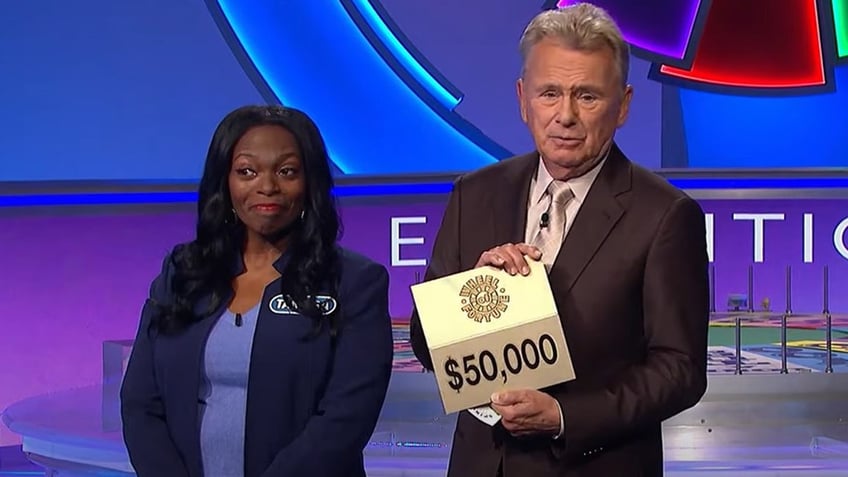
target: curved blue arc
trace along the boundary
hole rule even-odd
[[[426,70],[422,64],[417,60],[413,56],[392,31],[373,6],[370,0],[350,0],[383,44],[393,56],[416,81],[442,105],[449,110],[454,110],[461,100],[461,96],[452,93]]]
[[[339,2],[281,2],[277,0],[206,0],[217,5],[236,38],[271,91],[282,104],[303,110],[315,120],[325,138],[332,159],[344,174],[374,175],[472,170],[496,162],[497,158],[448,122],[417,96],[377,53]]]

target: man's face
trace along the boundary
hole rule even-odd
[[[624,87],[613,51],[609,48],[592,51],[571,49],[552,39],[544,39],[531,48],[527,57],[523,77],[517,81],[517,90],[522,118],[527,125],[549,172],[557,179],[564,179],[591,168],[594,161],[611,143],[615,130],[625,123],[632,94],[631,86]]]

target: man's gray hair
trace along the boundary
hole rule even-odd
[[[519,47],[522,58],[522,77],[530,49],[546,38],[553,39],[562,43],[564,47],[587,51],[595,51],[608,47],[613,53],[621,76],[622,86],[626,85],[629,72],[629,47],[616,23],[605,10],[589,3],[579,3],[560,9],[543,11],[529,23],[521,37]]]

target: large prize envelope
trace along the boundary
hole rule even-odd
[[[450,413],[488,404],[492,393],[501,389],[538,389],[575,379],[575,375],[568,348],[543,263],[527,258],[531,271],[528,276],[512,275],[492,267],[478,268],[411,286],[414,301],[428,345],[445,412]]]

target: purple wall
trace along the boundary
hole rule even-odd
[[[164,254],[176,243],[190,238],[194,229],[192,211],[21,209],[4,211],[0,218],[0,262],[4,267],[4,286],[0,287],[0,361],[5,367],[0,376],[0,409],[26,396],[97,383],[101,376],[101,344],[104,340],[132,338],[149,283],[158,271]],[[793,297],[794,311],[821,312],[821,266],[830,265],[832,311],[848,312],[848,294],[835,292],[848,289],[848,261],[834,248],[833,231],[848,215],[848,199],[798,200],[701,200],[707,213],[713,214],[717,307],[722,311],[728,294],[746,292],[747,266],[754,261],[753,222],[733,219],[733,213],[783,213],[785,220],[765,222],[763,238],[763,263],[755,263],[757,304],[764,295],[771,298],[773,309],[783,310],[785,266],[793,265],[796,290]],[[412,305],[408,287],[425,266],[392,266],[392,217],[426,217],[426,223],[408,223],[399,225],[399,237],[408,240],[424,236],[424,244],[401,244],[398,260],[426,260],[442,215],[445,197],[423,197],[405,201],[394,196],[378,202],[342,205],[345,228],[343,243],[391,267],[391,311],[396,318],[406,318]],[[812,263],[804,263],[804,213],[813,213]],[[0,426],[0,445],[15,443],[17,439]]]
[[[0,362],[4,368],[0,375],[0,410],[15,401],[32,395],[97,383],[101,376],[101,342],[108,339],[132,337],[141,307],[151,280],[159,269],[164,254],[172,244],[190,237],[190,215],[175,213],[160,213],[155,215],[98,213],[94,214],[63,215],[61,210],[34,216],[0,217],[0,261],[3,265],[3,285],[0,289]],[[0,425],[0,445],[15,444],[18,440]]]

